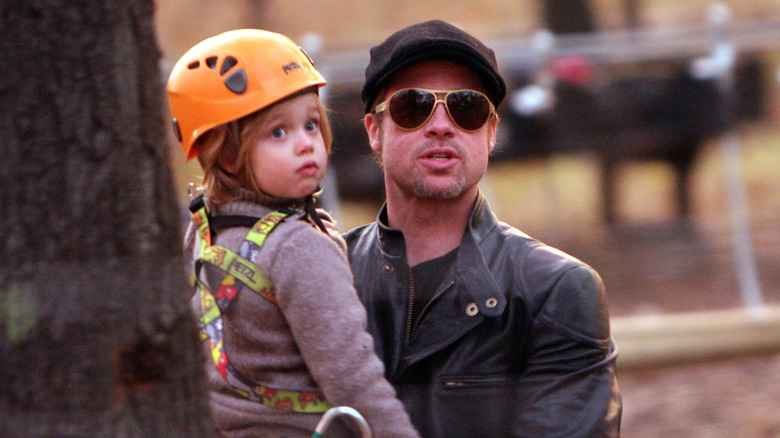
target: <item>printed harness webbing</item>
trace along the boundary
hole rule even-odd
[[[202,316],[199,322],[201,341],[209,341],[212,359],[218,370],[237,394],[267,406],[282,410],[309,413],[322,413],[332,407],[320,391],[303,391],[275,388],[258,383],[243,375],[231,364],[225,351],[223,330],[222,315],[236,296],[242,284],[270,302],[277,304],[274,288],[265,275],[249,260],[249,255],[261,248],[267,236],[288,214],[283,212],[275,211],[268,214],[253,225],[241,246],[238,254],[223,247],[211,244],[211,229],[205,204],[193,212],[193,220],[198,228],[201,244],[200,255],[195,264],[195,288],[199,295]],[[205,263],[215,266],[226,274],[215,295],[200,278],[200,270]]]

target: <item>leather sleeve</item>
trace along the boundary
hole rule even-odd
[[[609,322],[603,282],[595,271],[585,265],[580,265],[564,272],[555,282],[532,321],[527,364],[522,377],[523,383],[514,427],[516,436],[619,437],[621,402],[615,372],[616,348],[610,336]]]

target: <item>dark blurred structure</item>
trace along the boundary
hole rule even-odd
[[[596,157],[600,167],[603,220],[611,225],[619,220],[616,198],[617,168],[626,161],[653,160],[667,163],[676,171],[675,202],[678,216],[685,218],[689,213],[689,181],[694,162],[706,141],[741,121],[758,119],[764,113],[766,78],[759,52],[740,52],[733,67],[734,87],[726,105],[718,77],[696,77],[692,72],[691,63],[710,48],[701,46],[688,52],[671,48],[647,54],[616,55],[620,49],[611,47],[612,42],[593,39],[587,43],[609,57],[563,50],[554,51],[545,59],[532,59],[534,55],[518,55],[519,49],[496,49],[509,89],[507,101],[500,107],[499,144],[491,162],[496,163],[509,160],[542,159],[556,154],[589,153]],[[327,103],[333,111],[334,139],[333,166],[336,170],[340,197],[380,201],[384,198],[381,171],[373,158],[362,123],[362,110],[359,97],[360,81],[337,83],[331,82]],[[590,2],[583,0],[540,0],[546,24],[556,38],[571,36],[586,38],[601,35],[596,29]],[[547,82],[541,86],[551,95],[552,106],[536,111],[524,111],[516,102],[518,93],[539,82],[546,73]],[[635,27],[639,21],[637,0],[625,0],[626,26]],[[630,33],[626,40],[631,44],[654,44],[651,38],[644,42]],[[502,55],[511,62],[502,63]],[[524,52],[533,52],[526,46]]]
[[[553,154],[589,152],[596,157],[600,165],[600,181],[603,201],[602,218],[607,223],[617,222],[616,181],[618,167],[624,162],[654,160],[667,163],[676,171],[675,198],[676,213],[684,219],[689,213],[689,184],[692,167],[705,142],[741,121],[758,119],[764,112],[764,72],[759,59],[740,60],[735,69],[734,104],[730,111],[723,107],[724,99],[715,78],[699,79],[693,77],[686,62],[678,60],[658,60],[626,73],[615,72],[607,78],[600,79],[556,77],[553,89],[554,105],[547,111],[537,114],[524,115],[510,104],[503,106],[500,112],[503,132],[500,150],[493,156],[493,162],[517,159],[544,158]],[[529,84],[516,80],[522,77],[521,73],[512,75],[517,89]]]
[[[541,0],[542,13],[544,21],[551,32],[555,34],[561,34],[584,33],[596,31],[594,21],[593,10],[589,0]]]
[[[339,196],[346,199],[371,200],[380,203],[384,200],[384,185],[382,172],[368,143],[368,139],[363,123],[363,107],[359,92],[362,83],[329,84],[327,103],[330,112],[333,135],[332,157],[330,166],[336,172]]]
[[[677,216],[685,219],[689,213],[690,174],[696,158],[706,141],[741,121],[758,119],[764,112],[765,78],[760,59],[753,55],[737,60],[733,72],[733,88],[724,90],[718,77],[695,77],[692,68],[693,57],[671,52],[665,57],[614,64],[600,72],[596,61],[576,55],[562,56],[550,61],[553,80],[552,92],[554,103],[551,109],[542,113],[525,115],[514,104],[504,105],[501,112],[505,143],[493,161],[546,156],[556,153],[590,152],[599,159],[602,197],[602,219],[610,225],[618,220],[616,195],[617,171],[620,164],[627,161],[656,160],[669,164],[675,171],[675,203]],[[542,0],[545,22],[555,35],[580,34],[596,31],[590,2],[586,0]],[[515,89],[521,89],[533,82],[534,72],[520,70],[507,73]],[[637,0],[625,0],[627,28],[638,27]]]

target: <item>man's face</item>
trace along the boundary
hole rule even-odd
[[[381,155],[388,195],[396,194],[426,199],[453,199],[463,195],[475,193],[477,184],[486,171],[489,155],[495,145],[497,118],[492,115],[481,128],[469,132],[462,130],[451,120],[443,103],[437,103],[433,115],[420,127],[413,130],[406,130],[395,124],[388,111],[381,112],[381,118],[371,112],[365,117],[365,124],[372,149]],[[446,61],[430,61],[414,65],[399,72],[377,98],[376,103],[385,101],[396,91],[407,88],[420,88],[436,90],[450,90],[469,89],[486,92],[475,72],[458,64]]]

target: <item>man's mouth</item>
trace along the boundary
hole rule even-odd
[[[439,152],[435,152],[427,155],[426,158],[430,159],[441,160],[447,160],[452,158],[452,154],[451,153]]]

